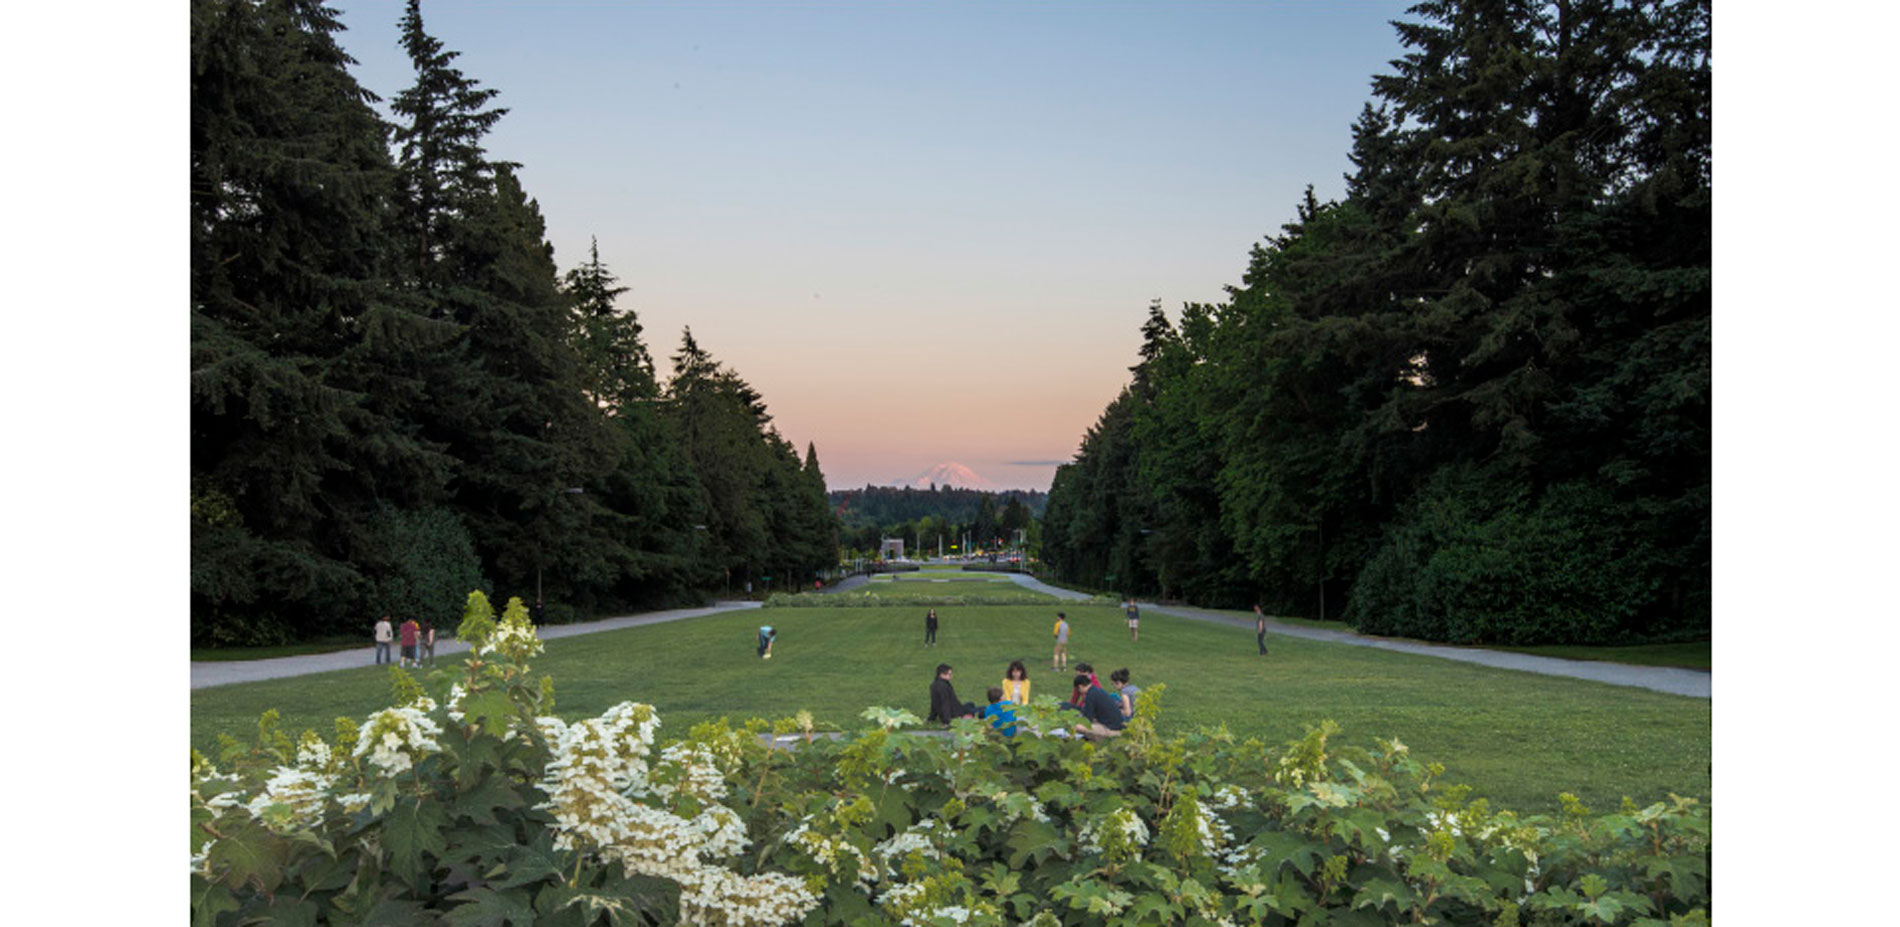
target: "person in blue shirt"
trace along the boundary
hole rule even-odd
[[[776,633],[774,628],[770,626],[759,627],[757,649],[759,657],[763,659],[769,659],[772,646],[775,641]]]
[[[990,686],[986,692],[989,703],[982,711],[982,717],[989,719],[993,728],[1008,737],[1013,737],[1017,728],[1013,702],[1004,699],[1003,689],[999,686]]]

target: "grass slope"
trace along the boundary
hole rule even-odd
[[[1344,741],[1369,745],[1374,737],[1399,737],[1421,758],[1446,764],[1446,781],[1467,783],[1498,805],[1525,811],[1554,811],[1558,791],[1571,791],[1596,808],[1613,808],[1624,794],[1644,803],[1673,792],[1707,798],[1710,787],[1710,701],[1350,646],[1286,638],[1270,639],[1271,657],[1256,657],[1252,630],[1145,614],[1140,643],[1130,643],[1119,607],[1055,605],[1045,606],[940,607],[938,647],[923,648],[923,608],[781,608],[728,614],[550,641],[535,667],[556,681],[557,713],[568,719],[591,716],[624,699],[651,702],[663,713],[663,737],[717,716],[779,718],[805,708],[821,723],[849,730],[870,726],[857,715],[868,705],[888,705],[926,714],[928,685],[937,662],[952,663],[959,697],[978,703],[1012,658],[1026,662],[1037,695],[1066,696],[1069,683],[1048,671],[1053,613],[1063,607],[1072,619],[1071,661],[1092,661],[1100,675],[1126,665],[1139,685],[1166,683],[1162,734],[1224,723],[1236,736],[1257,736],[1274,748],[1302,733],[1303,725],[1329,717],[1342,725]],[[207,750],[220,732],[248,740],[260,710],[277,706],[291,732],[312,728],[328,734],[337,715],[356,719],[388,703],[387,671],[368,666],[356,670],[192,691],[192,742]],[[753,652],[755,628],[764,622],[780,629],[773,661],[759,661]]]

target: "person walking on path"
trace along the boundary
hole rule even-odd
[[[937,614],[934,608],[930,608],[927,613],[925,624],[925,644],[927,648],[934,645],[939,624]]]
[[[374,630],[375,652],[375,663],[379,665],[391,661],[391,644],[393,640],[393,629],[386,614],[375,623]]]
[[[435,630],[430,619],[425,618],[422,622],[420,644],[422,658],[430,665],[433,665],[435,657]]]
[[[1124,603],[1127,624],[1131,635],[1131,641],[1138,641],[1139,609],[1131,594]]]
[[[405,620],[399,630],[401,647],[400,656],[400,666],[420,666],[418,658],[418,646],[420,631],[419,624],[411,617]]]
[[[1269,653],[1264,641],[1266,630],[1266,620],[1260,604],[1256,603],[1253,607],[1256,625],[1258,652],[1258,656],[1265,656]]]
[[[1066,620],[1066,613],[1058,612],[1053,632],[1055,640],[1051,670],[1059,671],[1067,667],[1067,645],[1069,637],[1070,626]]]
[[[1005,698],[1015,705],[1028,705],[1031,686],[1024,666],[1021,660],[1010,662],[1001,685]]]

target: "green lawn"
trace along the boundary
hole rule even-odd
[[[1092,661],[1100,674],[1126,665],[1139,685],[1166,682],[1162,733],[1224,723],[1237,735],[1259,737],[1275,748],[1301,733],[1302,725],[1329,717],[1342,725],[1344,741],[1369,745],[1374,737],[1399,737],[1419,757],[1445,763],[1448,781],[1469,783],[1500,806],[1529,811],[1553,811],[1558,791],[1573,791],[1594,808],[1612,809],[1624,794],[1645,803],[1671,792],[1707,798],[1710,790],[1710,700],[1523,673],[1358,647],[1279,637],[1268,659],[1255,656],[1252,630],[1159,615],[1144,616],[1141,641],[1130,643],[1119,607],[1055,604],[941,608],[937,648],[923,648],[923,612],[917,608],[782,608],[727,614],[551,641],[535,668],[555,678],[558,714],[571,719],[596,714],[623,699],[647,701],[661,709],[666,732],[682,733],[693,722],[724,716],[778,718],[809,709],[820,723],[851,730],[869,726],[857,716],[868,705],[888,705],[926,714],[928,682],[938,661],[954,665],[959,696],[979,703],[1012,658],[1025,660],[1037,694],[1066,695],[1068,683],[1048,670],[1053,613],[1066,609],[1073,626],[1071,660]],[[260,710],[277,706],[292,732],[308,727],[329,734],[338,715],[356,718],[387,704],[386,670],[364,669],[192,691],[192,743],[206,750],[220,731],[249,739]],[[761,622],[780,629],[773,661],[757,660],[752,643]]]

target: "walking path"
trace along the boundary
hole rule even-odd
[[[1383,639],[1349,632],[1285,625],[1269,619],[1266,630],[1272,634],[1449,659],[1506,669],[1589,680],[1694,697],[1712,698],[1712,673],[1684,668],[1639,666],[1595,661],[1573,660],[1477,648]],[[1252,614],[1204,609],[1187,606],[1139,603],[1145,611],[1217,623],[1253,630]],[[1025,587],[1066,600],[1085,600],[1091,596],[1050,586],[1026,575],[1004,573]]]
[[[249,661],[195,661],[191,663],[191,688],[196,689],[228,684],[280,678],[360,667],[374,662],[374,648],[372,644],[359,649]],[[757,601],[725,601],[707,607],[671,610],[615,617],[574,624],[538,626],[535,631],[544,640],[699,617],[725,612],[760,607]],[[466,651],[469,647],[464,641],[438,640],[436,654],[438,658]]]
[[[1375,638],[1349,632],[1284,625],[1270,619],[1266,629],[1272,634],[1456,660],[1498,668],[1602,682],[1700,698],[1711,698],[1712,673],[1696,670],[1562,659],[1501,651]],[[372,661],[372,646],[347,651],[251,661],[191,662],[192,689],[360,667]],[[685,619],[760,606],[755,601],[728,601],[701,608],[672,610],[536,628],[541,638],[550,639]],[[1143,608],[1154,613],[1230,625],[1252,631],[1253,621],[1249,614],[1183,606],[1142,603]],[[1091,595],[1051,586],[1024,574],[998,573],[1021,586],[1066,601],[1087,601]],[[824,589],[824,594],[860,589],[870,580],[861,574]],[[444,641],[437,644],[438,657],[465,651],[468,645],[458,641]]]

